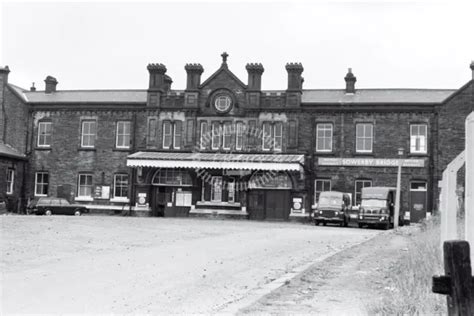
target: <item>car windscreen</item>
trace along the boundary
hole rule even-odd
[[[340,207],[343,203],[342,199],[340,197],[330,196],[320,196],[318,206],[325,206]]]
[[[361,203],[361,206],[364,207],[386,207],[386,200],[372,199],[363,199]]]

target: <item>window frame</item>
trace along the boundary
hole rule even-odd
[[[316,124],[316,152],[320,152],[329,153],[333,151],[334,126],[333,123],[322,122]],[[326,132],[330,131],[330,136],[326,138]],[[322,148],[319,148],[320,144],[321,141],[322,143]],[[320,131],[324,135],[320,136],[319,135]],[[328,147],[330,148],[326,148],[327,143],[327,141],[329,145]]]
[[[155,117],[150,117],[148,118],[147,131],[147,135],[148,145],[155,145],[156,147],[157,129],[157,125],[158,119]]]
[[[265,144],[267,144],[267,142],[266,140],[272,141],[272,130],[273,128],[271,122],[270,122],[267,121],[262,123],[262,151],[271,151],[273,146],[272,145],[274,144],[268,144],[269,147],[265,147]],[[269,133],[266,133],[265,129],[266,129],[267,126],[269,130]]]
[[[39,171],[35,173],[35,189],[34,196],[40,196],[40,197],[44,196],[48,196],[49,188],[49,172],[45,171]],[[40,187],[43,189],[46,187],[46,193],[42,193],[38,193],[38,186],[42,186]],[[44,181],[44,175],[47,175],[47,182]],[[41,175],[41,182],[38,181],[38,176]],[[43,192],[43,190],[41,190],[41,192]]]
[[[170,121],[167,120],[162,122],[162,148],[165,149],[170,149],[173,143],[173,125],[171,121]],[[167,133],[167,129],[164,127],[169,126],[169,133]],[[165,145],[167,140],[169,140],[168,145]]]
[[[91,173],[79,173],[78,176],[77,196],[77,198],[81,198],[92,199],[93,197],[93,174]],[[90,187],[90,195],[81,195],[81,188],[84,187]],[[81,177],[86,177],[86,181],[89,176],[90,178],[90,185],[86,183],[85,185],[81,185]]]
[[[428,151],[428,125],[423,123],[412,123],[414,124],[410,124],[410,153],[413,154],[426,154]],[[423,149],[421,149],[421,145],[418,146],[420,146],[420,150],[416,150],[417,144],[417,140],[420,140],[420,144],[422,139],[424,140],[424,144]],[[413,127],[417,127],[418,131],[418,135],[413,135]],[[424,127],[424,135],[420,135],[420,127]],[[414,137],[415,139],[414,144],[413,146],[413,143]]]
[[[118,173],[114,174],[114,185],[113,198],[117,200],[118,199],[128,200],[129,199],[128,195],[129,191],[129,175],[126,173]],[[127,184],[123,185],[123,179],[121,184],[120,182],[120,191],[122,194],[124,189],[126,193],[125,197],[124,195],[117,195],[118,182],[117,179],[119,177],[126,177],[126,183]]]
[[[206,121],[201,121],[200,124],[200,149],[202,150],[206,150],[208,146],[207,147],[208,143],[205,137],[208,137],[208,122]]]
[[[222,143],[222,149],[227,150],[231,150],[232,144],[232,123],[230,122],[226,122],[223,124]],[[227,137],[227,142],[226,140]]]
[[[372,187],[373,185],[373,181],[370,179],[356,179],[354,182],[354,197],[353,201],[354,205],[361,205],[359,204],[361,203],[357,204],[358,198],[358,194],[360,197],[360,201],[361,199],[362,188],[369,187]],[[357,184],[358,182],[362,183],[362,187],[361,186],[360,192],[357,192]],[[365,183],[369,183],[370,185],[367,186],[363,184]]]
[[[38,131],[37,146],[39,147],[46,148],[51,147],[52,131],[52,122],[50,121],[40,121],[38,124]],[[45,126],[43,125],[49,126],[49,134],[47,133],[42,134],[41,132],[42,128],[40,127]],[[44,137],[44,143],[41,143],[40,141],[43,135]],[[49,135],[49,142],[47,142],[48,137]]]
[[[11,168],[7,168],[6,183],[7,187],[6,188],[6,194],[13,194],[14,192],[15,173],[15,169]]]
[[[130,147],[131,133],[131,122],[129,121],[117,121],[116,126],[116,148],[125,149],[129,149]],[[119,130],[121,124],[123,124],[123,129],[121,134]],[[120,137],[124,137],[123,138],[122,144],[119,144],[119,139]],[[128,134],[125,133],[127,124],[128,126]],[[128,136],[128,142],[126,141]]]
[[[235,149],[240,151],[241,150],[243,149],[244,133],[244,123],[242,122],[237,122],[236,125],[236,136],[235,145]],[[240,142],[239,140],[240,138]]]
[[[356,153],[373,153],[374,133],[374,123],[370,122],[362,122],[356,124],[356,130],[355,145]],[[358,126],[363,126],[364,135],[359,135],[358,132]],[[366,136],[366,127],[370,125],[371,135],[370,137]],[[364,144],[364,149],[359,149],[358,146],[358,140],[361,139],[363,144]],[[368,139],[370,139],[370,149],[365,149],[365,146],[366,142],[364,142]]]
[[[332,189],[332,183],[331,179],[325,178],[319,178],[314,180],[314,189],[313,193],[314,193],[313,203],[315,206],[318,202],[318,199],[321,192],[327,191],[331,191]],[[323,186],[323,190],[319,191],[317,190],[318,188],[318,182],[322,182],[323,183],[322,188]],[[324,190],[325,185],[323,184],[327,182],[329,183],[329,190]]]
[[[176,121],[174,122],[173,123],[173,128],[172,143],[173,149],[181,149],[182,137],[182,122],[180,121]]]
[[[95,148],[95,142],[97,135],[97,120],[93,120],[87,119],[89,120],[82,120],[81,123],[81,147],[84,148]],[[90,124],[92,123],[95,129],[94,133],[90,133],[90,125],[89,128],[89,133],[85,135],[85,126],[86,124]],[[88,137],[89,141],[92,140],[93,145],[87,144],[87,145],[83,142],[86,136]]]
[[[273,125],[273,150],[279,152],[281,152],[283,149],[283,123],[281,122],[275,122]],[[277,135],[277,130],[279,130],[279,135]],[[278,147],[277,145],[278,143]]]
[[[221,145],[221,125],[222,124],[213,122],[211,125],[211,149],[214,150],[219,150]],[[217,138],[217,146],[215,146],[215,138]],[[217,130],[217,133],[215,133],[215,130]]]

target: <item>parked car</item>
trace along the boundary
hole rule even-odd
[[[350,203],[350,198],[349,194],[336,191],[325,191],[320,193],[319,197],[318,204],[314,213],[313,219],[316,226],[322,223],[324,226],[328,223],[336,223],[341,225],[339,226],[348,226],[348,224],[351,220],[351,216],[350,212],[351,208]]]
[[[29,213],[40,215],[51,215],[55,214],[70,215],[74,215],[79,216],[84,213],[88,213],[88,209],[81,205],[73,204],[69,203],[66,199],[62,198],[50,197],[42,197],[37,200],[32,201],[32,202],[28,207]]]
[[[390,187],[366,187],[362,189],[361,205],[359,212],[359,227],[363,227],[364,225],[371,226],[381,226],[385,229],[388,229],[394,225],[394,215],[396,188]],[[402,212],[399,213],[399,225],[401,226],[404,224]]]

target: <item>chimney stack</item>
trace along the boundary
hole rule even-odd
[[[1,79],[0,88],[7,84],[8,84],[8,75],[10,71],[8,66],[3,67],[5,68],[1,67],[0,68],[0,77]]]
[[[30,87],[30,91],[32,91],[32,92],[36,91],[35,83],[33,82],[32,81],[32,86]]]
[[[470,68],[472,72],[472,78],[474,81],[474,59],[472,62],[471,60]]]
[[[304,69],[301,63],[287,63],[286,65],[286,69],[288,73],[288,86],[287,91],[300,92],[301,92],[302,88],[303,79],[301,75]]]
[[[196,64],[190,63],[185,65],[185,69],[187,73],[187,80],[186,91],[197,91],[199,86],[201,83],[201,74],[202,74],[204,70],[201,64],[195,63]]]
[[[353,69],[349,68],[347,73],[344,79],[345,79],[346,83],[346,91],[344,91],[348,94],[354,94],[355,92],[355,86],[356,78],[352,72],[352,70]]]
[[[45,93],[51,93],[56,92],[56,86],[58,83],[59,82],[55,78],[51,76],[47,76],[45,80]]]
[[[149,88],[147,92],[147,106],[160,106],[161,102],[161,95],[165,92],[166,88],[170,85],[172,81],[171,78],[165,75],[166,71],[167,71],[166,66],[160,63],[156,64],[148,64],[147,68],[149,72]]]
[[[251,91],[261,91],[261,78],[264,71],[264,66],[260,63],[250,63],[246,65],[246,69],[248,73],[248,90]]]

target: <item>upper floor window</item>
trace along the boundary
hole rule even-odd
[[[226,122],[224,125],[223,136],[223,149],[228,150],[232,149],[231,148],[232,129],[232,125],[230,122]]]
[[[118,148],[129,148],[130,146],[130,127],[131,125],[129,121],[120,121],[118,122],[117,123],[116,144],[117,149]]]
[[[236,125],[236,140],[235,147],[236,145],[236,150],[242,150],[243,146],[243,140],[244,128],[244,124],[241,122],[237,122]]]
[[[208,123],[206,122],[201,122],[200,125],[200,149],[203,150],[207,149],[209,141],[208,127]]]
[[[12,194],[14,189],[14,169],[8,168],[7,171],[6,181],[7,183],[6,193],[8,194]]]
[[[363,123],[361,124],[357,124],[356,127],[356,152],[362,152],[360,153],[367,152],[372,152],[373,148],[373,124],[369,123]]]
[[[163,136],[163,149],[168,149],[171,147],[172,141],[172,125],[170,121],[164,121],[163,124],[163,132],[162,130]]]
[[[295,148],[293,147],[297,147],[297,124],[296,120],[290,120],[288,124],[288,128],[289,132],[288,131],[289,136],[288,143],[288,147]]]
[[[284,125],[280,122],[276,122],[273,127],[274,127],[274,134],[273,132],[274,138],[273,140],[274,144],[274,150],[279,151],[283,150],[282,149],[283,128],[282,125]]]
[[[93,184],[92,178],[92,174],[79,174],[78,185],[78,191],[77,196],[80,197],[88,197],[88,198],[92,197],[92,182]]]
[[[97,124],[95,120],[92,120],[88,121],[82,121],[81,145],[81,147],[91,147],[91,148],[95,146],[96,132],[97,127],[96,124]]]
[[[331,191],[331,180],[329,179],[317,179],[315,180],[314,191],[314,204],[317,204],[319,200],[319,196],[321,192],[326,191]]]
[[[320,123],[322,124],[317,124],[316,131],[316,151],[321,152],[331,152],[332,150],[333,134],[333,125],[329,123]]]
[[[410,152],[413,153],[427,153],[427,125],[425,124],[413,124],[411,125],[410,126]]]
[[[155,145],[156,147],[155,141],[156,143],[157,127],[157,119],[155,118],[149,118],[148,123],[148,143],[151,145]]]
[[[35,176],[35,196],[46,196],[48,195],[49,181],[49,174],[46,172],[37,172]]]
[[[359,205],[361,204],[362,188],[367,187],[371,187],[372,185],[372,181],[370,180],[356,180],[355,183],[355,197],[354,201],[355,205]]]
[[[265,122],[263,123],[262,138],[262,150],[267,150],[265,151],[271,150],[273,144],[272,143],[272,126],[270,122]]]
[[[220,142],[221,128],[219,123],[213,123],[212,126],[212,141],[211,148],[214,150],[216,150],[220,148]]]
[[[51,146],[52,126],[52,122],[39,122],[38,129],[38,141],[37,145],[40,147],[49,147]]]
[[[128,174],[118,174],[114,175],[114,197],[117,198],[128,198]]]
[[[182,122],[180,121],[175,121],[173,125],[173,148],[175,149],[179,149],[181,148],[182,138]]]

